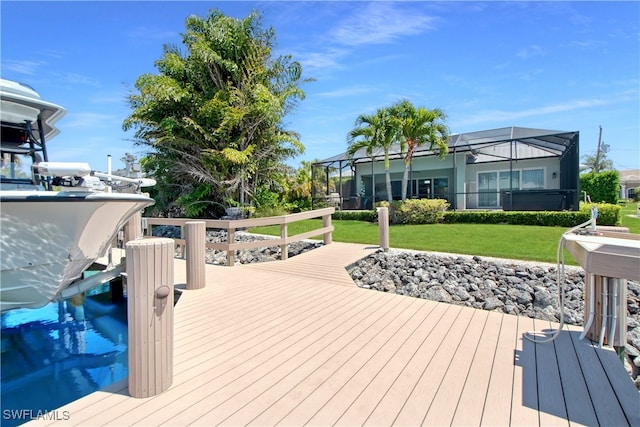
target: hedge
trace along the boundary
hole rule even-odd
[[[468,223],[491,224],[530,225],[539,226],[556,226],[568,228],[581,224],[589,220],[591,216],[591,206],[594,204],[582,204],[580,211],[460,211],[446,211],[443,220],[444,223]],[[596,204],[598,208],[598,213],[597,224],[605,226],[614,226],[620,224],[620,206],[609,204]]]
[[[500,224],[546,226],[554,226],[570,228],[588,221],[591,216],[591,206],[596,205],[598,209],[598,217],[596,221],[598,225],[607,226],[615,226],[620,224],[620,217],[621,207],[617,205],[600,203],[596,204],[581,204],[580,211],[502,211],[498,210],[492,211],[444,211],[441,222],[450,224],[457,223]],[[374,209],[364,211],[336,211],[333,215],[334,220],[352,220],[373,222],[377,220],[377,213]]]
[[[619,175],[616,170],[597,173],[592,172],[580,175],[579,180],[579,189],[581,193],[584,191],[589,195],[592,202],[617,204],[619,194]]]
[[[347,220],[364,221],[373,222],[377,220],[377,214],[376,210],[336,210],[332,216],[332,219],[337,220]]]

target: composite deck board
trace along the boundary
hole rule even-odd
[[[472,358],[470,369],[467,378],[459,396],[454,417],[451,421],[451,425],[460,426],[480,425],[485,404],[486,390],[487,390],[492,370],[494,357],[504,315],[497,312],[490,312],[488,316],[479,340],[478,346],[473,356],[467,355]]]
[[[578,358],[574,350],[571,334],[577,334],[568,330],[560,333],[555,343],[556,355],[562,382],[562,388],[563,394],[571,397],[565,399],[566,408],[568,416],[572,424],[593,425],[597,425],[598,421],[592,404],[591,399]]]
[[[433,362],[440,365],[449,361],[451,347],[457,345],[458,336],[466,327],[473,313],[460,307],[456,307],[446,312],[441,321],[434,325],[432,334],[427,337],[392,385],[388,389],[382,399],[364,422],[364,425],[390,425],[395,423],[399,413],[403,410],[414,392],[419,381],[424,377],[424,373]],[[439,363],[434,358],[436,354],[447,359]],[[414,426],[420,423],[421,419],[414,422]],[[420,414],[414,413],[416,417]],[[425,378],[426,382],[430,378]]]
[[[633,413],[626,415],[623,408],[620,406],[617,396],[598,357],[598,353],[616,354],[606,349],[599,349],[587,340],[579,340],[578,333],[572,333],[571,337],[591,398],[598,421],[599,425],[611,425],[620,426],[631,425],[628,420],[628,417],[634,417]],[[639,399],[636,390],[633,394],[634,399]],[[616,396],[613,400],[612,396]]]
[[[392,377],[391,364],[396,363],[395,372],[399,372],[402,362],[412,350],[416,348],[416,344],[409,344],[412,338],[420,337],[429,329],[429,325],[444,311],[437,305],[433,304],[426,306],[422,303],[416,306],[417,310],[412,317],[411,322],[394,334],[383,346],[378,348],[368,359],[359,365],[357,370],[347,379],[348,372],[344,372],[344,378],[337,384],[331,383],[326,386],[330,389],[330,399],[323,403],[321,407],[306,424],[311,425],[324,425],[328,423],[334,425],[367,389],[377,389],[372,384],[375,379],[379,378],[381,373],[384,373],[383,377]],[[403,348],[408,348],[404,355],[400,352]]]
[[[227,267],[206,265],[206,288],[185,291],[185,260],[175,260],[175,283],[182,292],[174,311],[174,377],[170,389],[156,396],[142,399],[130,398],[125,380],[62,407],[70,413],[69,421],[34,421],[30,424],[82,425],[432,425],[640,425],[640,398],[614,352],[577,339],[578,328],[567,328],[553,343],[537,344],[525,339],[526,332],[552,330],[559,325],[514,316],[362,289],[352,283],[345,268],[373,251],[368,246],[333,243],[283,261]]]
[[[563,391],[563,385],[560,376],[559,366],[556,355],[556,346],[557,340],[549,341],[535,344],[536,368],[536,375],[539,392],[538,395],[538,406],[540,417],[540,425],[554,426],[567,425],[567,413],[565,403],[565,395]],[[553,336],[553,331],[549,329],[551,325],[548,321],[535,320],[534,324],[537,330],[546,331],[546,335]],[[571,399],[576,398],[571,394]]]
[[[470,370],[473,359],[472,355],[477,351],[479,341],[486,324],[489,312],[475,309],[473,318],[456,350],[452,353],[450,363],[443,377],[433,398],[428,400],[428,410],[421,424],[432,425],[450,425],[458,407],[458,401],[463,391],[468,375],[475,375]]]
[[[530,426],[539,424],[536,399],[537,395],[537,386],[535,380],[535,372],[532,368],[535,355],[530,351],[526,352],[527,343],[522,337],[525,332],[533,329],[533,319],[504,315],[501,327],[488,386],[482,420],[481,424],[489,426],[500,425]]]
[[[358,395],[354,400],[349,399],[347,408],[335,424],[343,426],[362,425],[369,417],[373,408],[377,407],[395,383],[402,380],[401,376],[415,357],[418,350],[437,329],[440,322],[447,322],[447,319],[454,319],[447,312],[457,313],[456,307],[425,301],[423,311],[429,310],[429,314],[425,319],[413,332],[409,338],[386,365],[379,371],[371,374],[369,382],[362,388],[357,388],[350,393]],[[313,423],[317,423],[322,420],[315,418]]]

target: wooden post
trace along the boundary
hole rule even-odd
[[[280,246],[281,248],[281,260],[287,260],[288,258],[288,246],[285,242]],[[281,224],[281,239],[286,239],[288,236],[288,227],[286,223],[285,224]]]
[[[168,389],[172,383],[173,363],[173,315],[174,295],[173,291],[174,277],[174,243],[172,239],[164,238],[153,238],[142,240],[133,240],[126,244],[128,295],[127,307],[128,315],[128,333],[129,395],[138,398],[154,396]]]
[[[206,283],[205,252],[206,230],[204,221],[191,221],[185,223],[185,236],[186,244],[185,248],[186,256],[186,289],[191,290],[204,288]]]
[[[327,214],[329,215],[325,215],[322,217],[323,221],[323,228],[326,227],[330,227],[332,223],[332,219],[331,214]],[[323,234],[323,241],[325,245],[333,243],[332,242],[332,232],[327,232]]]
[[[378,210],[379,239],[379,243],[381,248],[386,252],[389,248],[389,211],[387,207],[379,207]]]
[[[141,210],[132,215],[126,223],[124,229],[124,243],[129,241],[141,239],[143,237],[142,230],[142,221]]]
[[[229,228],[227,231],[227,243],[231,245],[235,242],[235,228]],[[235,260],[234,261],[235,254],[235,250],[228,250],[227,253],[227,266],[234,266]]]

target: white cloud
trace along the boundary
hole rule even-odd
[[[22,61],[12,60],[8,60],[3,62],[2,66],[4,70],[26,75],[36,75],[39,68],[45,63],[37,61],[30,61],[26,60]]]
[[[389,43],[401,37],[419,34],[433,29],[434,18],[419,12],[413,8],[404,8],[398,7],[398,3],[384,2],[373,2],[363,7],[358,8],[356,13],[343,21],[331,34],[335,41],[345,45],[353,46],[369,44]]]
[[[511,123],[516,120],[529,117],[570,111],[605,105],[610,102],[600,99],[589,99],[587,100],[575,100],[560,104],[556,104],[518,111],[505,111],[501,110],[485,111],[473,115],[456,123],[456,126],[463,126],[497,122],[506,123]]]
[[[364,94],[373,92],[377,89],[371,87],[359,86],[350,87],[324,92],[317,94],[319,96],[333,98],[348,97],[350,96]]]
[[[308,52],[295,55],[305,71],[314,71],[320,69],[337,69],[342,67],[339,64],[338,60],[348,53],[340,49],[327,49],[327,50],[316,52]]]

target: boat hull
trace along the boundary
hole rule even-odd
[[[99,257],[104,255],[120,228],[133,214],[154,203],[152,199],[140,194],[30,191],[0,191],[0,236],[0,302],[2,311],[18,308],[35,308],[43,306],[56,298],[60,292],[81,276],[84,271]]]

